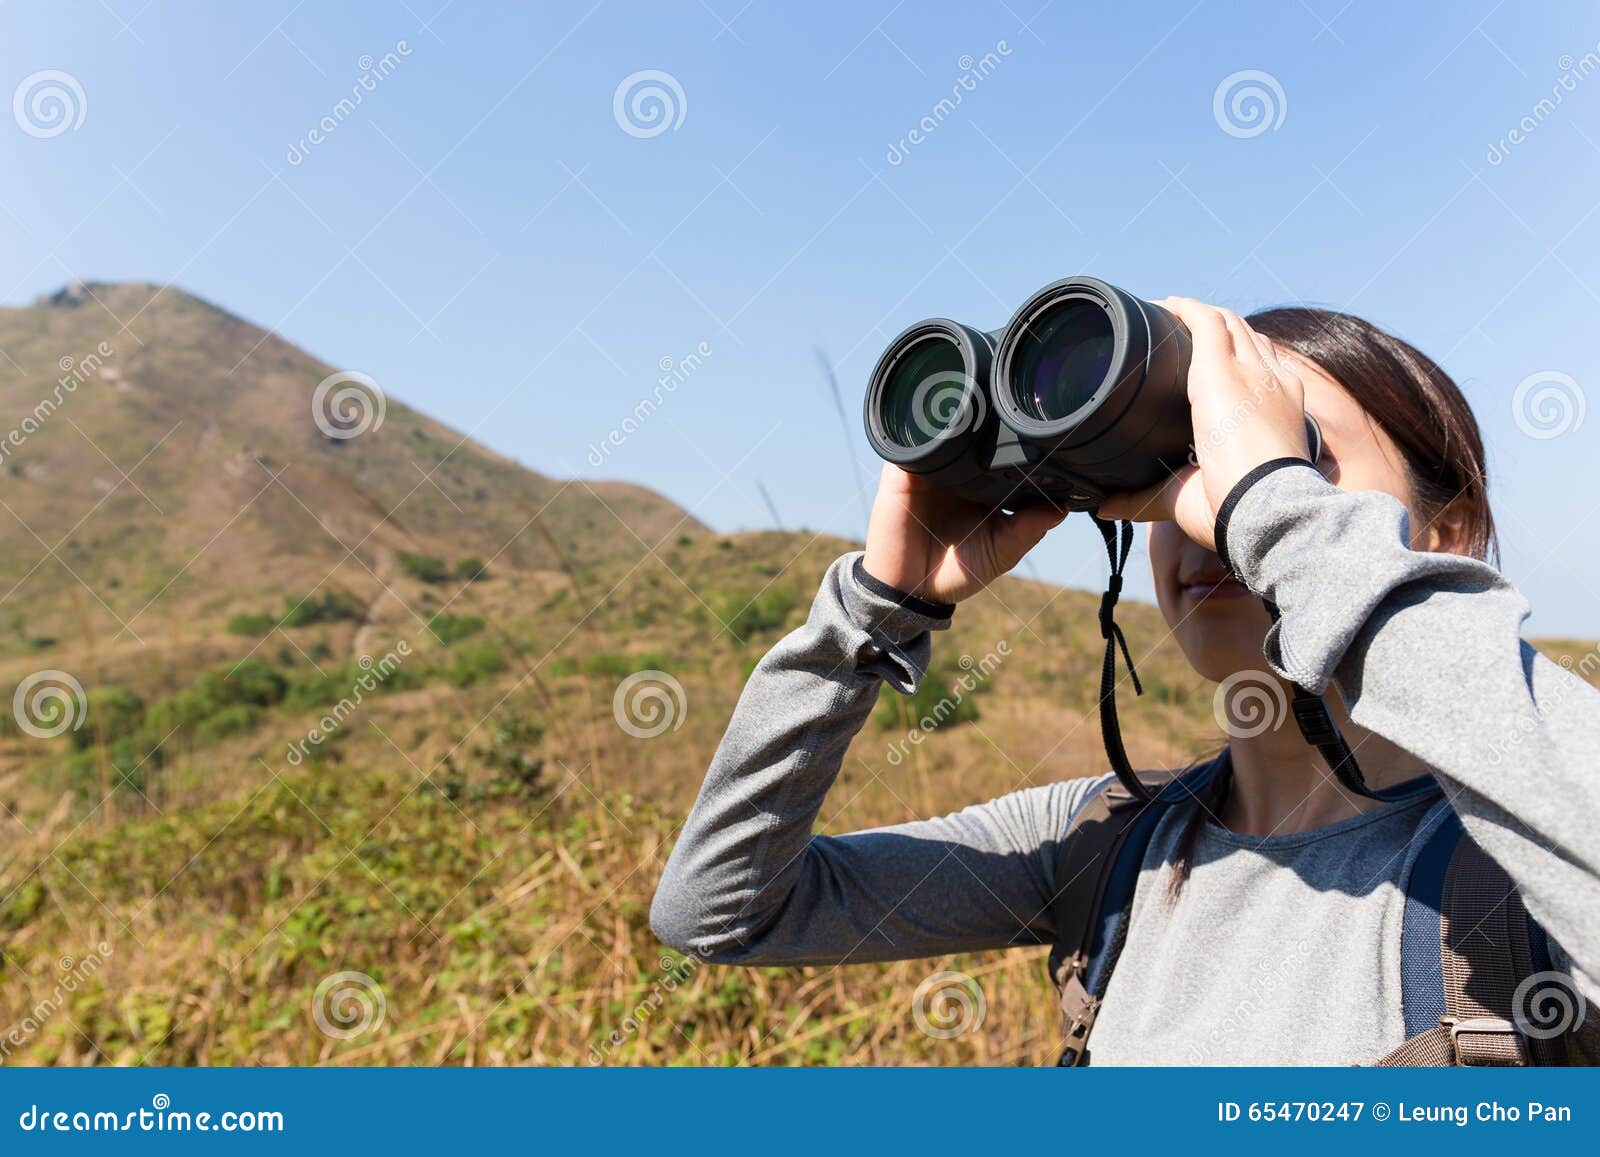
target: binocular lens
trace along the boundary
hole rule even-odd
[[[907,348],[891,371],[883,390],[881,412],[885,431],[894,442],[907,449],[923,446],[944,434],[965,415],[968,404],[969,381],[961,350],[953,341],[931,334]]]
[[[1026,414],[1038,421],[1056,421],[1070,416],[1090,401],[1104,383],[1113,359],[1114,333],[1111,317],[1098,303],[1081,299],[1071,299],[1050,307],[1029,323],[1016,345],[1012,384],[1013,396]]]

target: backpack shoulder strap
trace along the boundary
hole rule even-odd
[[[1404,1008],[1409,1039],[1378,1062],[1384,1066],[1517,1066],[1563,1064],[1565,1050],[1562,1041],[1530,1038],[1516,1024],[1518,986],[1536,971],[1533,927],[1513,880],[1462,829],[1452,814],[1420,852],[1408,895],[1402,946],[1402,974],[1407,980]],[[1413,899],[1423,910],[1436,894],[1438,915],[1436,956],[1419,951],[1420,913],[1413,924]],[[1435,960],[1439,975],[1436,988],[1419,978]],[[1432,993],[1442,995],[1442,1010],[1434,1024],[1424,1027],[1421,1019],[1441,1006]],[[1403,957],[1408,948],[1414,953],[1409,965]]]
[[[1221,760],[1183,771],[1142,771],[1135,774],[1152,799],[1138,800],[1121,782],[1110,780],[1088,797],[1069,820],[1057,859],[1052,908],[1056,944],[1050,955],[1050,973],[1059,991],[1064,1023],[1064,1046],[1059,1065],[1071,1067],[1086,1062],[1087,1042],[1126,930],[1126,919],[1146,848],[1159,818],[1170,804],[1192,798],[1221,777],[1212,774]]]

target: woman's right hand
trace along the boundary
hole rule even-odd
[[[957,603],[973,595],[1016,566],[1030,549],[1064,519],[1066,513],[1042,504],[1010,514],[936,490],[922,478],[885,463],[871,516],[863,565],[869,575],[900,590],[934,602]]]

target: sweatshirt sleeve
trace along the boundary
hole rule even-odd
[[[882,681],[909,695],[924,675],[931,651],[930,633],[948,627],[950,609],[899,596],[861,571],[857,553],[830,566],[805,624],[778,643],[760,662],[747,683],[658,887],[651,909],[651,925],[663,942],[721,964],[823,964],[888,960],[1048,942],[1056,846],[1071,809],[1094,781],[1084,780],[1031,788],[946,816],[838,836],[813,835],[813,825],[852,740],[867,719]]]
[[[1600,978],[1600,691],[1540,654],[1520,636],[1529,604],[1496,569],[1473,558],[1411,550],[1408,514],[1400,502],[1385,493],[1340,491],[1309,466],[1276,470],[1247,488],[1233,507],[1222,546],[1245,584],[1277,605],[1282,618],[1267,636],[1266,657],[1279,674],[1313,690],[1337,686],[1355,723],[1396,743],[1431,766],[1471,837],[1508,872],[1583,990]]]

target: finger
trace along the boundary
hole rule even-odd
[[[1027,507],[1003,518],[994,530],[995,551],[1005,569],[1013,568],[1052,529],[1061,524],[1067,513],[1047,505]]]
[[[1124,519],[1137,522],[1166,521],[1174,519],[1177,497],[1186,479],[1196,473],[1196,467],[1186,466],[1162,482],[1141,490],[1119,492],[1108,497],[1096,512],[1101,519]]]
[[[1234,357],[1234,338],[1219,309],[1190,298],[1175,297],[1167,299],[1162,305],[1178,317],[1189,331],[1194,344],[1193,360],[1198,360]]]
[[[1232,310],[1220,310],[1221,315],[1233,339],[1235,347],[1242,359],[1247,357],[1270,373],[1277,373],[1279,369],[1275,352],[1268,339],[1256,332],[1245,319]]]

